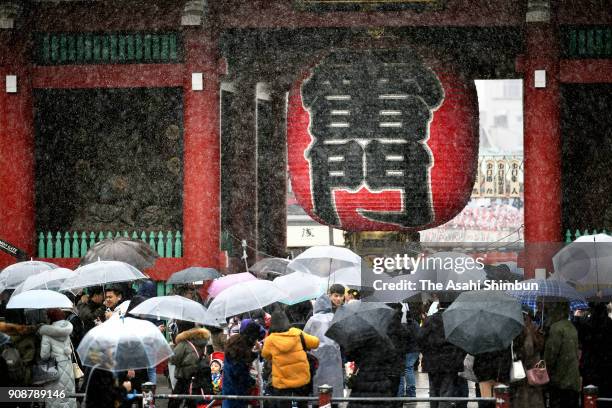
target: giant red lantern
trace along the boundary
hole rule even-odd
[[[298,201],[309,215],[321,223],[352,231],[377,230],[420,230],[434,227],[450,220],[467,204],[473,187],[477,164],[478,140],[478,107],[474,83],[465,79],[452,65],[434,59],[422,58],[409,49],[396,50],[337,51],[330,54],[295,83],[290,92],[287,125],[289,170],[293,190]]]

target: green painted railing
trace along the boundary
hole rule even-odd
[[[139,233],[134,231],[130,234],[126,231],[114,233],[110,231],[106,232],[58,232],[54,233],[50,232],[38,232],[38,258],[82,258],[92,245],[106,238],[129,237],[136,239],[140,239],[148,243],[161,257],[172,258],[178,258],[182,257],[182,236],[180,231],[172,232],[152,231]]]
[[[576,229],[574,233],[569,229],[567,229],[565,235],[565,242],[568,243],[572,242],[582,236],[587,235],[594,235],[600,233],[606,234],[610,234],[610,232],[608,232],[604,229],[600,231],[599,231],[595,229],[591,231],[587,230],[581,231]]]
[[[38,33],[35,38],[36,44],[36,62],[40,65],[98,64],[160,63],[177,63],[182,61],[182,41],[178,32],[154,33],[133,32],[131,33]]]
[[[585,58],[612,58],[612,26],[586,26],[580,27],[566,26],[561,28],[562,48],[562,54],[564,58],[576,59]]]

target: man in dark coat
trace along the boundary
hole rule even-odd
[[[95,322],[100,322],[104,320],[105,305],[103,305],[104,297],[102,287],[96,287],[98,288],[89,289],[89,295],[77,305],[78,314],[83,323],[84,329],[84,333],[86,333],[98,324]]]
[[[429,317],[424,323],[419,336],[419,344],[423,356],[422,361],[422,370],[428,373],[429,381],[429,391],[430,397],[467,397],[467,385],[466,380],[458,376],[458,372],[462,371],[466,352],[454,345],[446,341],[442,316],[443,311],[449,304],[445,302],[440,302],[436,313]],[[430,402],[430,408],[444,408],[454,405],[448,402]],[[468,407],[466,402],[454,404],[458,407]]]
[[[404,367],[404,358],[408,341],[406,329],[401,324],[401,314],[396,308],[396,313],[388,329],[388,338],[375,337],[369,339],[347,351],[347,357],[349,361],[354,361],[358,371],[354,376],[351,387],[351,397],[396,397],[399,383]],[[391,407],[401,407],[402,403],[378,402],[350,402],[349,408]]]

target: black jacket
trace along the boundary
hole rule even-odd
[[[418,343],[423,354],[422,363],[423,371],[431,373],[457,373],[463,370],[463,361],[467,353],[460,348],[446,341],[441,309],[437,313],[429,317],[425,322],[421,330]]]

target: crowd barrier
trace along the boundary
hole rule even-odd
[[[426,402],[494,402],[497,408],[511,408],[510,387],[503,385],[494,387],[494,397],[489,398],[477,397],[470,397],[464,398],[454,397],[346,397],[332,398],[333,388],[325,385],[319,387],[319,396],[263,396],[241,395],[198,395],[176,394],[155,394],[155,384],[145,382],[142,394],[134,395],[142,402],[132,407],[155,408],[155,400],[172,399],[210,400],[209,408],[216,402],[220,400],[275,401],[304,401],[316,403],[319,408],[331,408],[331,403],[352,402],[401,402],[405,403]],[[612,402],[612,398],[598,398],[598,387],[590,385],[583,388],[583,401],[582,408],[597,408],[598,401]],[[85,394],[71,394],[70,397],[82,399]]]

